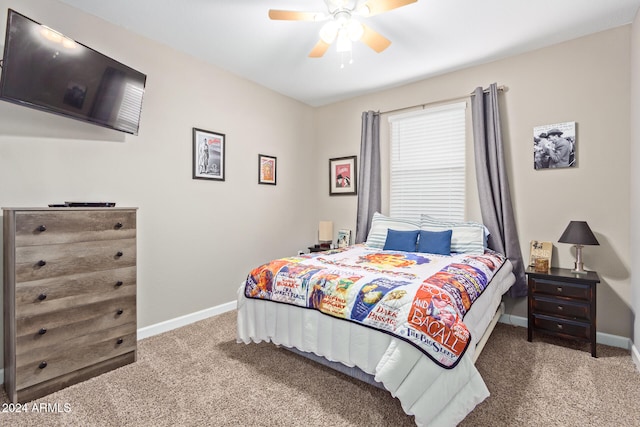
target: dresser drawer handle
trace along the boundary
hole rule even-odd
[[[47,367],[47,362],[45,361],[43,361],[38,365],[39,369],[43,369]]]
[[[122,251],[118,251],[116,254],[116,257],[122,257],[124,255]]]
[[[37,227],[37,231],[42,232],[46,231],[47,229],[45,225],[41,225]]]
[[[563,329],[563,325],[561,324],[557,324],[557,328],[559,329]]]
[[[119,345],[123,343],[124,342],[123,338],[118,338],[116,343]]]
[[[124,225],[120,222],[117,222],[114,226],[115,229],[121,229],[123,226]]]
[[[119,287],[123,285],[123,282],[122,281],[118,281],[115,283],[115,287]]]
[[[557,307],[559,311],[561,311],[565,308],[561,305],[557,305],[559,306]]]
[[[47,331],[47,329],[45,328],[41,328],[38,332],[39,335],[44,335]]]
[[[125,312],[121,309],[118,309],[116,312],[117,315],[121,315]]]
[[[42,301],[46,299],[47,297],[48,296],[44,293],[42,293],[38,295],[37,299],[40,301]]]
[[[46,261],[42,260],[40,260],[37,262],[37,266],[42,267],[46,265],[47,264]]]
[[[561,287],[557,287],[557,291],[559,292],[563,292],[563,288]]]

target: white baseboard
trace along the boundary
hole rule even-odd
[[[237,305],[237,301],[233,301],[227,303],[192,313],[145,327],[141,328],[137,330],[137,336],[138,340],[146,338],[165,332],[211,317],[236,309]]]
[[[600,344],[621,348],[628,350],[633,347],[630,339],[625,337],[610,334],[601,332],[596,332],[596,342]],[[528,327],[528,319],[524,317],[507,314],[503,314],[498,322],[526,328]]]
[[[635,344],[631,344],[631,353],[632,359],[634,362],[638,371],[640,371],[640,353],[638,349]]]

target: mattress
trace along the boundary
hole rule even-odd
[[[476,345],[494,316],[503,295],[515,281],[511,265],[507,260],[464,317],[464,322],[471,334],[471,344],[455,368],[447,369],[440,367],[411,344],[379,331],[329,316],[318,311],[264,300],[246,298],[244,294],[244,284],[238,289],[238,307],[237,342],[247,343],[264,341],[314,354],[350,367],[356,367],[370,375],[395,397],[399,399],[405,413],[415,416],[416,425],[443,426],[456,425],[478,404],[489,396],[489,392],[474,364]]]

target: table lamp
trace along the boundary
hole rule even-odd
[[[585,245],[599,245],[599,243],[588,225],[586,221],[570,221],[570,222],[558,241],[562,243],[567,243],[574,244],[576,251],[576,255],[575,268],[571,271],[574,273],[585,274],[588,272],[584,269],[584,265],[582,259],[582,247]]]
[[[332,221],[319,221],[319,229],[318,238],[321,248],[330,248],[331,244],[333,240],[333,225]]]

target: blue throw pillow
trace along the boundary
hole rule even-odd
[[[421,230],[419,233],[418,247],[417,251],[423,253],[428,253],[444,255],[450,255],[451,251],[451,244],[452,230],[436,231],[431,231]]]
[[[383,248],[385,250],[392,250],[410,252],[416,252],[416,244],[419,232],[419,230],[403,231],[388,229],[385,244]]]

